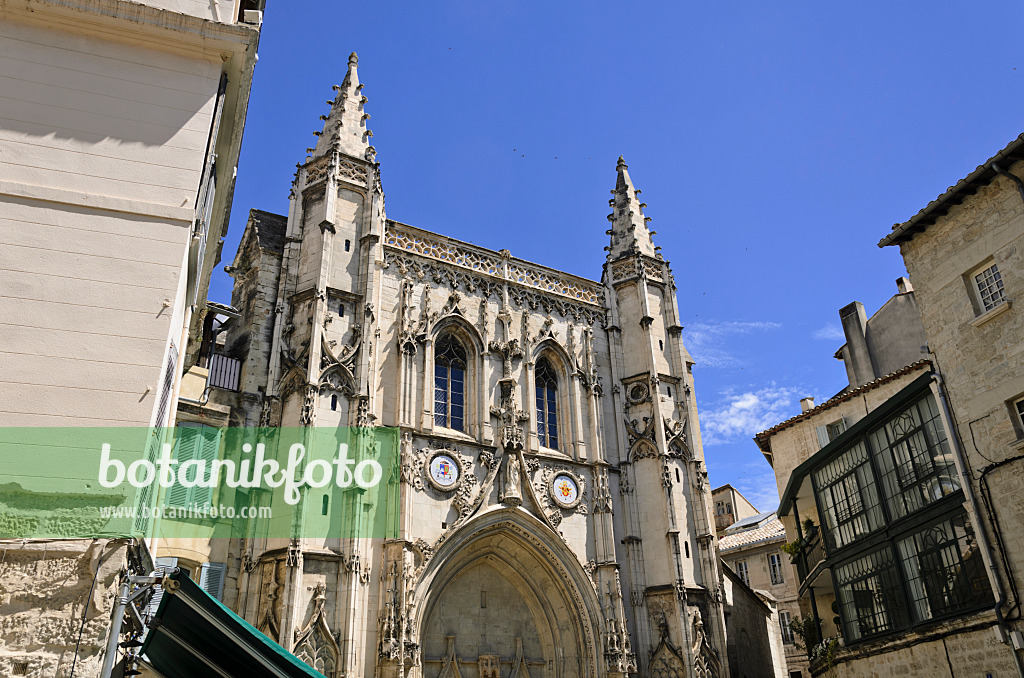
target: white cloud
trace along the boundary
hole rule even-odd
[[[814,339],[821,340],[828,340],[832,341],[837,340],[845,340],[845,336],[842,330],[838,325],[832,324],[828,324],[817,330],[812,335]]]
[[[727,394],[717,405],[704,409],[701,415],[701,427],[703,442],[707,445],[723,444],[743,439],[749,440],[756,434],[788,418],[792,413],[798,400],[797,389],[777,386],[772,384],[757,390],[744,392],[739,394]]]
[[[756,465],[764,468],[732,484],[761,512],[775,511],[779,505],[779,494],[776,480],[773,470],[765,463]]]
[[[726,346],[729,337],[776,330],[783,328],[780,323],[763,321],[746,322],[736,321],[726,321],[724,322],[696,323],[688,325],[684,331],[685,342],[688,349],[700,366],[713,368],[736,367],[744,365],[744,361],[733,354]]]

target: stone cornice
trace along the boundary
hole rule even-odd
[[[603,289],[600,283],[511,257],[506,250],[496,252],[389,220],[383,243],[386,248],[432,260],[446,266],[464,269],[480,276],[568,299],[574,302],[602,308],[604,300]]]
[[[0,0],[0,14],[4,19],[44,25],[49,27],[70,30],[76,33],[89,32],[115,41],[145,43],[147,47],[192,56],[199,54],[209,57],[219,54],[243,53],[258,39],[259,29],[247,24],[230,24],[125,0],[40,0],[24,1]],[[173,40],[168,40],[169,34],[174,34]]]

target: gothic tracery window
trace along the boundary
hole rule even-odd
[[[449,334],[442,337],[436,344],[435,359],[435,396],[434,419],[435,425],[461,431],[465,431],[465,384],[467,360],[465,347],[453,336]]]
[[[557,396],[557,374],[547,359],[542,357],[537,361],[535,371],[537,417],[537,433],[541,445],[553,449],[558,449]]]

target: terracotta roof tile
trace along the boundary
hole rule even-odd
[[[786,536],[785,529],[781,521],[777,518],[772,518],[756,528],[725,535],[719,541],[719,552],[727,552],[758,544],[781,540],[785,542]]]

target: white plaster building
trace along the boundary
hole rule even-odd
[[[235,277],[233,304],[242,314],[229,328],[225,350],[243,364],[232,424],[329,427],[383,425],[402,430],[399,537],[393,540],[241,540],[229,560],[224,600],[243,617],[328,676],[592,678],[636,673],[647,676],[727,676],[723,587],[693,387],[692,360],[684,347],[672,271],[651,240],[639,195],[621,158],[610,204],[610,247],[599,283],[386,219],[379,170],[354,53],[318,140],[296,172],[287,217],[253,210],[230,273]],[[442,479],[430,471],[441,462],[456,470]],[[764,657],[763,669],[745,675],[772,675],[773,658]]]
[[[180,375],[198,341],[190,343],[191,330],[202,324],[208,282],[225,232],[259,36],[262,2],[186,0],[0,0],[0,325],[0,427],[161,426],[173,423]],[[83,678],[99,674],[120,568],[137,557],[127,553],[131,539],[93,539],[88,525],[68,524],[66,533],[83,539],[49,540],[0,539],[0,675],[70,675]],[[23,488],[0,499],[0,513],[19,501],[50,502]]]

